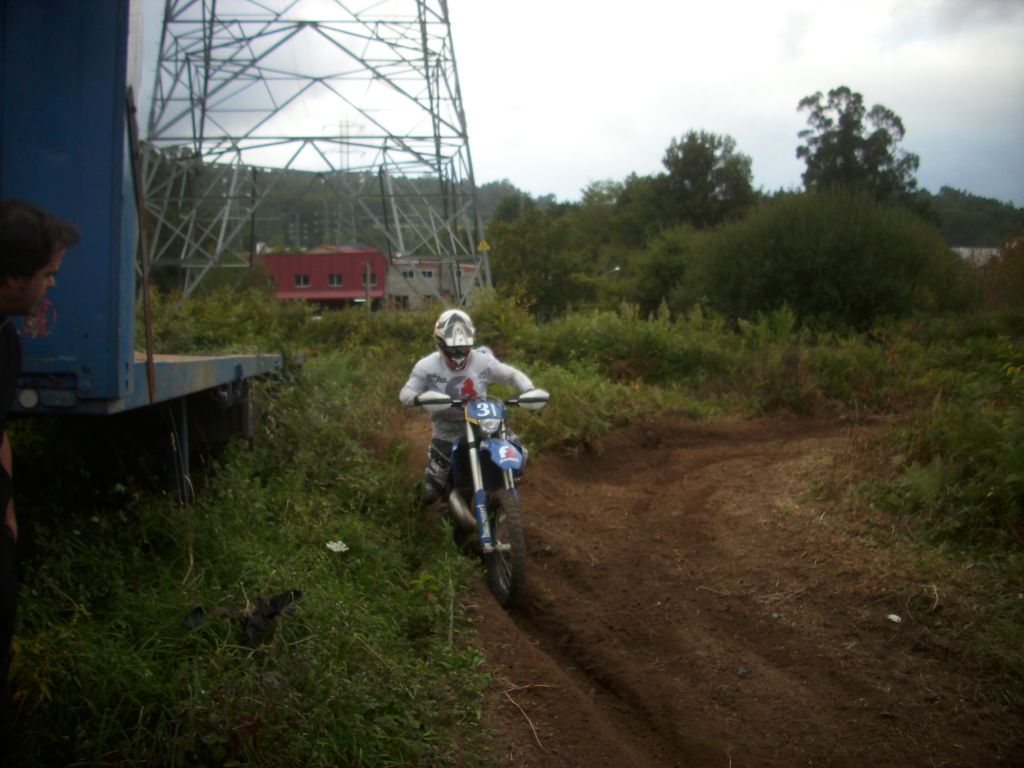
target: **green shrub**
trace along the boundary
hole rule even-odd
[[[900,432],[905,451],[901,469],[883,495],[889,505],[902,512],[924,517],[934,535],[971,547],[981,546],[998,550],[1013,549],[1024,544],[1024,414],[1019,407],[1008,412],[980,406],[976,401],[937,401],[932,410],[917,417]]]
[[[728,370],[730,356],[721,346],[730,339],[714,321],[708,321],[698,312],[672,323],[667,317],[648,321],[641,319],[636,307],[624,306],[620,312],[600,312],[576,313],[539,326],[522,339],[523,351],[528,355],[556,364],[579,362],[595,363],[601,374],[615,381],[698,387]]]
[[[978,268],[978,283],[984,306],[989,310],[1006,312],[1011,311],[1019,314],[1024,308],[1024,237],[1019,229],[1018,236],[1000,250],[997,256]]]
[[[286,302],[273,299],[266,291],[257,288],[239,289],[224,286],[187,300],[177,293],[162,293],[154,289],[150,296],[154,352],[163,354],[202,353],[284,352],[291,358],[298,350],[298,342],[313,315],[310,306],[303,302]],[[143,349],[145,345],[145,315],[141,306],[136,310],[135,325],[136,348]]]
[[[629,278],[624,287],[627,298],[639,306],[641,313],[645,316],[656,312],[660,305],[669,299],[675,287],[684,279],[687,261],[698,233],[690,225],[684,224],[669,228],[658,234],[645,249],[637,253],[629,264]]]
[[[432,349],[432,330],[437,314],[432,310],[401,312],[370,312],[360,306],[340,309],[324,309],[317,315],[312,315],[298,335],[297,342],[311,355],[329,354],[341,351],[358,355],[361,351],[390,358],[401,356],[414,360]]]
[[[801,321],[825,328],[866,330],[881,319],[958,306],[965,300],[962,290],[965,272],[936,229],[903,209],[884,207],[865,196],[848,192],[781,195],[758,207],[741,221],[699,234],[687,256],[685,279],[673,293],[669,303],[677,312],[704,298],[713,309],[733,318],[749,318],[787,304]]]
[[[806,364],[822,396],[857,410],[876,410],[891,404],[895,394],[894,377],[895,373],[885,347],[880,344],[874,344],[862,337],[845,338],[834,336],[829,336],[808,352]]]
[[[892,438],[898,456],[896,474],[891,485],[879,491],[893,509],[927,519],[929,527],[941,536],[966,545],[1002,549],[1024,545],[1024,336],[993,335],[1008,328],[1001,322],[994,328],[988,323],[962,318],[945,322],[951,333],[943,340],[938,321],[910,330],[927,339],[929,344],[919,346],[917,372],[902,388],[924,404]],[[978,332],[953,344],[947,340],[973,325]]]
[[[570,363],[566,365],[540,365],[531,369],[531,376],[537,384],[552,393],[551,402],[539,414],[524,419],[516,413],[513,428],[522,435],[531,450],[553,449],[565,452],[573,452],[598,448],[601,437],[616,429],[648,416],[667,410],[674,410],[695,418],[705,417],[719,407],[717,401],[699,399],[680,391],[613,382],[603,375],[590,364]]]
[[[530,333],[534,327],[534,322],[526,299],[521,295],[503,296],[493,290],[487,289],[474,293],[469,309],[477,331],[476,344],[489,346],[500,359],[510,354],[515,355],[519,352],[517,348],[519,340]]]

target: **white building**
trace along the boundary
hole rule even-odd
[[[387,293],[390,306],[397,309],[419,309],[425,307],[433,298],[450,305],[459,296],[465,296],[472,291],[477,266],[470,263],[456,263],[407,259],[394,259],[388,269],[387,282]]]

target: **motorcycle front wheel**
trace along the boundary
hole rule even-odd
[[[485,555],[486,570],[489,589],[501,605],[506,608],[512,608],[521,597],[525,583],[525,570],[526,552],[518,499],[511,490],[503,489],[493,493],[487,503],[492,536],[495,547],[493,552]]]

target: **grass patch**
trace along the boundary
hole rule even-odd
[[[266,394],[264,428],[252,445],[237,442],[211,460],[195,505],[183,506],[145,489],[122,486],[106,509],[66,504],[73,489],[66,484],[58,497],[21,495],[32,521],[24,550],[25,580],[13,680],[18,692],[16,764],[112,764],[207,765],[235,761],[282,765],[443,765],[455,760],[454,740],[480,731],[478,695],[486,683],[456,599],[474,575],[472,563],[456,552],[441,529],[424,521],[400,464],[384,462],[359,439],[371,433],[372,412],[352,407],[371,385],[365,378],[338,375],[352,362],[326,356]],[[246,618],[259,599],[293,589],[304,591],[295,608],[252,637],[245,632]],[[202,626],[189,630],[180,623],[196,604],[206,609]],[[344,552],[331,551],[328,542],[344,542]]]

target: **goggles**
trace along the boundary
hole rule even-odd
[[[442,350],[443,354],[455,363],[462,363],[469,355],[472,348],[469,346],[451,346],[445,345]]]

